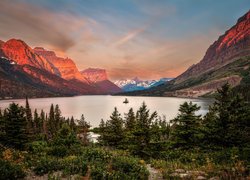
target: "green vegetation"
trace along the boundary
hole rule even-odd
[[[250,156],[250,105],[242,96],[231,89],[226,83],[218,92],[214,103],[207,114],[203,117],[197,114],[199,107],[195,104],[186,102],[180,106],[178,116],[169,122],[163,117],[158,116],[156,112],[150,112],[145,103],[136,111],[130,109],[123,118],[116,107],[107,121],[102,120],[99,127],[92,130],[100,135],[98,144],[94,144],[89,141],[88,135],[91,127],[82,114],[80,120],[62,118],[59,106],[52,104],[48,116],[43,110],[40,114],[36,110],[32,113],[27,99],[25,108],[13,103],[6,109],[0,112],[0,179],[18,179],[26,177],[41,176],[50,179],[70,178],[77,179],[81,178],[92,179],[148,179],[149,172],[146,166],[149,164],[160,172],[165,179],[196,179],[199,175],[206,178],[215,177],[226,179],[249,178]]]

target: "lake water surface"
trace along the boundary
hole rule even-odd
[[[169,97],[135,97],[113,96],[103,95],[101,96],[85,96],[65,97],[45,98],[29,99],[29,103],[32,109],[37,109],[39,113],[42,109],[48,113],[50,108],[51,103],[58,104],[61,110],[64,117],[69,117],[74,116],[74,118],[79,119],[81,116],[81,114],[84,114],[86,120],[94,127],[98,126],[101,120],[102,119],[107,120],[113,111],[116,106],[123,117],[131,107],[136,111],[144,101],[150,110],[150,112],[157,111],[159,116],[165,115],[168,120],[173,119],[178,113],[179,105],[187,101],[191,101],[197,104],[202,107],[198,113],[204,115],[208,110],[209,105],[214,101],[207,99],[192,99]],[[7,107],[12,102],[18,103],[24,106],[25,104],[25,99],[19,99],[15,100],[0,100],[0,108],[3,109]],[[128,105],[123,103],[123,102],[126,97],[129,101]]]

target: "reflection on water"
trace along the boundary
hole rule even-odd
[[[173,119],[177,115],[178,111],[179,105],[186,101],[191,101],[201,106],[199,113],[203,115],[207,112],[209,106],[212,102],[212,100],[202,99],[189,99],[170,97],[135,97],[113,96],[76,96],[74,97],[67,97],[47,98],[29,99],[30,106],[34,110],[35,108],[39,111],[43,109],[45,112],[49,112],[49,110],[51,103],[58,104],[62,112],[62,116],[69,117],[74,116],[74,118],[80,118],[81,114],[84,114],[86,120],[94,127],[98,126],[101,119],[107,120],[113,111],[114,107],[117,107],[120,113],[123,115],[132,107],[135,111],[140,107],[144,100],[151,112],[156,111],[158,112],[158,115],[165,115],[168,120]],[[16,100],[0,100],[0,108],[2,109],[8,106],[12,102],[18,103],[24,106],[25,104],[25,99],[20,99]],[[129,102],[128,104],[124,104],[123,101],[127,98]]]

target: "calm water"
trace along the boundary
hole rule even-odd
[[[130,103],[126,104],[122,103],[126,97],[122,96],[77,96],[75,97],[65,97],[49,98],[45,98],[29,99],[30,106],[34,111],[35,107],[39,113],[42,108],[45,112],[49,112],[49,110],[51,103],[58,104],[62,112],[62,116],[69,117],[73,116],[78,119],[80,118],[81,114],[84,114],[86,120],[94,127],[98,126],[101,119],[107,120],[113,111],[116,106],[119,112],[123,115],[132,107],[135,111],[140,107],[144,100],[151,112],[156,111],[158,112],[158,115],[165,115],[168,120],[173,119],[177,115],[178,111],[179,105],[186,101],[191,101],[197,104],[202,107],[198,113],[204,115],[207,111],[209,106],[212,102],[211,100],[203,99],[189,99],[170,97],[127,97]],[[24,106],[25,104],[25,99],[20,99],[16,100],[0,100],[0,108],[2,109],[8,107],[9,103],[14,102]]]

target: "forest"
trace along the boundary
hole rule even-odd
[[[48,113],[43,111],[39,112],[35,109],[32,113],[27,97],[25,108],[12,102],[8,108],[0,110],[0,180],[34,178],[40,176],[49,179],[142,179],[148,179],[150,175],[149,166],[158,171],[162,179],[245,179],[249,178],[250,158],[250,103],[240,94],[233,91],[229,84],[225,84],[217,91],[214,102],[206,115],[202,116],[197,113],[200,107],[190,102],[186,102],[180,105],[178,115],[170,121],[154,112],[150,111],[144,102],[138,110],[130,109],[123,117],[116,107],[108,120],[101,120],[99,127],[92,128],[82,114],[81,119],[67,118],[63,117],[58,105],[52,105]],[[97,143],[93,143],[89,137],[90,132],[100,135]]]

